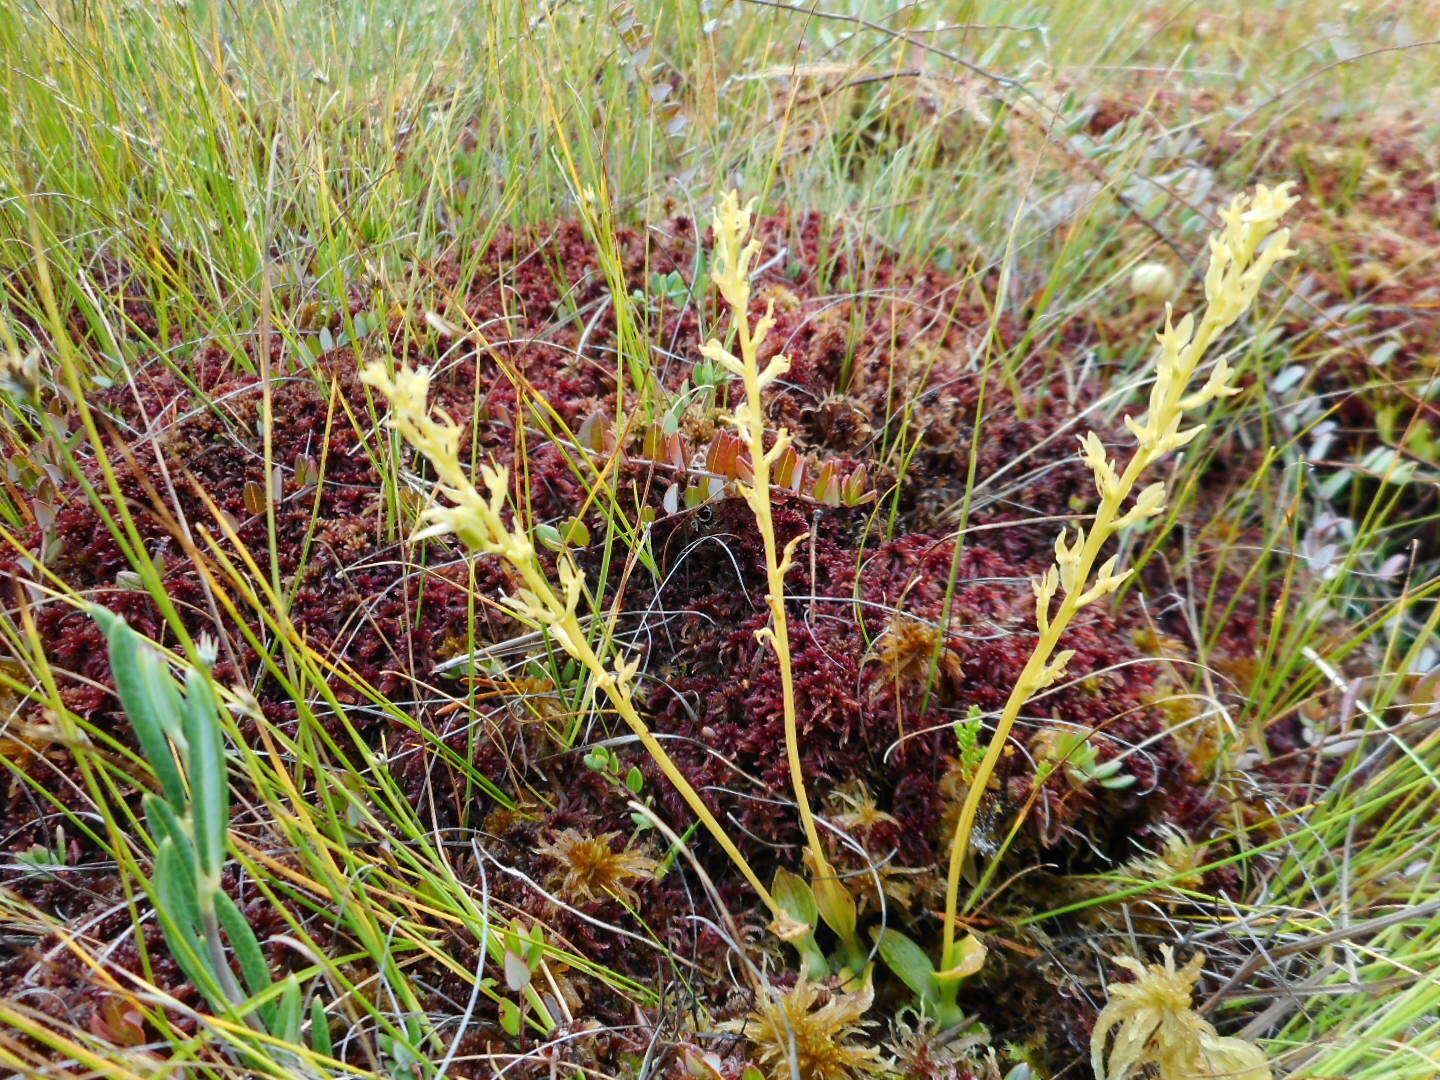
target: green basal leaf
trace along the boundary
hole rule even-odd
[[[816,900],[810,885],[799,875],[782,867],[776,871],[772,887],[772,894],[779,905],[790,917],[813,928],[818,925],[819,914]]]
[[[531,984],[532,972],[530,966],[524,957],[507,949],[504,954],[503,963],[506,984],[509,990],[516,992],[522,991]]]
[[[316,998],[311,1000],[310,1009],[310,1044],[315,1053],[333,1058],[333,1046],[327,1014],[320,1000]]]
[[[187,876],[194,881],[197,869],[196,858],[188,823],[182,820],[168,802],[152,793],[147,793],[142,800],[142,807],[153,838],[157,847],[165,840],[169,840],[185,864]]]
[[[833,877],[818,877],[811,885],[820,918],[853,952],[856,941],[857,913],[854,898],[841,882]]]
[[[179,928],[199,938],[202,931],[201,909],[196,891],[192,867],[169,838],[161,841],[158,847],[153,884],[153,892],[158,908],[163,907]]]
[[[795,924],[792,932],[782,935],[797,951],[805,965],[807,975],[813,980],[825,979],[829,974],[829,964],[815,937],[814,931],[819,921],[818,907],[811,885],[798,875],[782,867],[776,872],[771,891],[776,903]],[[802,933],[798,930],[802,926],[806,928]]]
[[[565,544],[580,547],[588,547],[592,540],[591,531],[582,519],[575,517],[569,522],[565,534]]]
[[[171,805],[181,810],[186,806],[187,798],[180,771],[167,736],[178,742],[182,739],[180,724],[181,701],[173,680],[156,649],[114,613],[97,607],[92,612],[106,633],[110,663],[121,703],[135,731],[143,752]]]
[[[500,1004],[500,1019],[503,1030],[513,1037],[519,1034],[522,1021],[520,1009],[516,1003],[508,999],[504,999]]]
[[[187,763],[193,801],[192,812],[195,844],[201,873],[212,889],[217,884],[226,857],[229,814],[229,790],[222,729],[216,701],[207,676],[193,669],[187,678],[185,705],[185,735],[188,746]]]
[[[171,953],[187,979],[199,989],[216,1009],[227,1010],[231,1007],[201,947],[202,936],[201,917],[193,880],[171,841],[167,839],[160,842],[156,859],[155,873],[148,892]]]
[[[293,973],[283,981],[279,998],[274,1004],[273,1024],[271,1031],[276,1037],[291,1043],[298,1043],[303,1019],[303,1007],[299,981]]]
[[[215,894],[216,914],[239,964],[246,988],[251,995],[261,994],[272,985],[272,976],[257,936],[233,900],[222,890]]]
[[[933,964],[922,948],[908,937],[896,930],[887,928],[883,930],[872,929],[882,961],[916,996],[927,1011],[933,1011],[940,1001],[940,991]]]

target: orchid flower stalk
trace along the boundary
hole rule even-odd
[[[1293,252],[1287,246],[1289,229],[1276,229],[1281,216],[1297,201],[1283,184],[1271,189],[1260,185],[1252,196],[1237,196],[1222,213],[1222,229],[1210,241],[1210,261],[1205,280],[1206,307],[1197,323],[1193,312],[1174,325],[1168,304],[1164,330],[1159,334],[1155,376],[1146,413],[1138,421],[1127,415],[1124,423],[1137,444],[1124,468],[1117,466],[1094,431],[1081,437],[1082,457],[1092,472],[1100,500],[1089,528],[1062,529],[1055,543],[1055,563],[1034,584],[1038,640],[1002,710],[992,737],[963,802],[949,855],[941,964],[942,972],[957,967],[956,934],[960,877],[968,856],[977,809],[1021,710],[1032,697],[1064,676],[1074,652],[1056,649],[1068,625],[1079,611],[1116,591],[1132,571],[1117,569],[1118,555],[1095,568],[1107,543],[1121,530],[1163,512],[1168,495],[1164,482],[1152,482],[1131,499],[1145,471],[1162,457],[1191,443],[1205,428],[1204,422],[1192,422],[1195,413],[1214,401],[1240,392],[1232,383],[1235,373],[1224,357],[1217,359],[1199,388],[1190,389],[1208,347],[1250,308],[1268,271]]]
[[[452,533],[473,550],[501,558],[518,577],[518,588],[502,602],[520,619],[545,630],[558,647],[583,666],[617,712],[777,919],[782,912],[725,830],[640,716],[632,695],[633,680],[639,666],[638,657],[608,665],[590,644],[577,610],[586,590],[583,573],[565,553],[556,560],[557,585],[546,576],[530,537],[519,524],[507,524],[503,513],[510,482],[505,467],[481,465],[482,493],[460,462],[461,425],[443,412],[429,408],[430,372],[402,367],[392,377],[383,363],[373,361],[362,371],[362,381],[379,391],[391,404],[390,427],[429,461],[438,479],[436,499],[421,514],[426,525],[414,534],[415,541]]]
[[[752,324],[749,310],[751,297],[750,266],[762,244],[750,234],[753,200],[742,206],[736,193],[730,192],[721,197],[713,216],[714,252],[710,277],[728,307],[738,355],[713,337],[700,349],[704,357],[740,379],[745,396],[728,418],[748,448],[751,478],[738,486],[754,518],[764,549],[771,624],[755,635],[774,652],[781,679],[784,740],[790,777],[807,845],[806,858],[812,872],[812,884],[820,914],[858,957],[855,904],[826,858],[806,789],[800,752],[794,683],[785,599],[785,577],[792,566],[796,550],[809,534],[800,533],[780,549],[775,533],[771,492],[772,470],[791,445],[791,435],[784,429],[776,430],[766,448],[767,425],[762,393],[789,370],[790,358],[777,353],[762,366],[759,355],[774,324],[773,304]]]

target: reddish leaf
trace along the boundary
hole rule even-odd
[[[100,1006],[90,1017],[89,1026],[93,1035],[120,1046],[129,1047],[138,1046],[146,1042],[143,1015],[129,1002],[117,996],[107,995]]]
[[[798,493],[802,488],[807,466],[806,458],[800,454],[791,446],[786,446],[772,467],[772,479],[775,486],[785,488]]]
[[[247,481],[243,488],[243,500],[246,510],[253,515],[259,515],[264,513],[266,504],[264,488],[261,484],[255,481]]]
[[[667,436],[665,443],[665,459],[671,466],[682,467],[686,465],[688,457],[687,446],[681,434],[677,432]]]
[[[840,506],[840,485],[837,470],[833,462],[825,462],[821,467],[813,488],[810,493],[815,500],[829,506],[836,507]]]
[[[613,443],[613,435],[610,429],[609,418],[596,410],[582,424],[576,436],[576,441],[581,447],[598,453],[606,451]]]

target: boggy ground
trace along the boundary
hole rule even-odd
[[[689,844],[745,942],[732,942],[700,878],[683,859],[659,878],[670,845],[632,822],[633,788],[681,831],[690,814],[645,755],[605,716],[577,713],[543,647],[491,602],[512,586],[499,566],[439,542],[411,546],[399,524],[425,496],[422,465],[412,486],[387,484],[392,451],[348,345],[300,358],[275,337],[268,388],[215,345],[90,397],[127,504],[189,629],[219,639],[218,677],[256,703],[241,736],[301,725],[300,711],[257,651],[266,634],[220,563],[245,551],[281,588],[289,621],[334,672],[331,688],[345,715],[316,703],[331,738],[368,745],[434,827],[476,846],[456,861],[497,907],[543,921],[553,940],[663,994],[703,1030],[748,1008],[733,974],[738,943],[765,958],[777,983],[794,979],[795,957],[768,943],[762,908],[702,831]],[[865,295],[831,295],[823,285],[820,220],[769,218],[756,294],[776,307],[771,343],[795,361],[768,401],[772,423],[790,427],[816,475],[826,464],[879,497],[850,507],[813,490],[778,498],[781,541],[808,530],[788,583],[804,772],[868,922],[898,925],[934,952],[947,841],[967,773],[955,724],[1000,708],[1030,651],[1034,626],[1030,577],[1048,564],[1058,524],[1089,509],[1094,492],[1073,448],[1100,387],[1012,386],[983,375],[989,317],[965,285],[937,271],[912,275],[877,257]],[[800,865],[801,838],[785,768],[777,669],[753,633],[765,625],[763,556],[746,505],[729,490],[687,508],[682,494],[715,464],[725,395],[695,394],[658,443],[638,429],[606,442],[616,396],[614,311],[598,256],[577,223],[502,234],[484,256],[475,289],[437,304],[442,332],[352,303],[371,325],[362,355],[436,365],[436,402],[467,423],[476,455],[511,466],[516,499],[536,523],[587,522],[573,549],[628,649],[641,652],[646,715],[763,877]],[[1076,651],[1071,678],[1030,705],[981,817],[975,845],[988,860],[1000,853],[1013,822],[1024,820],[972,925],[990,944],[990,961],[962,995],[996,1044],[1015,1041],[1054,1066],[1083,1059],[1097,1006],[1098,956],[1118,917],[1102,906],[1026,929],[1014,920],[1094,895],[1093,874],[1124,867],[1139,880],[1180,876],[1190,894],[1155,900],[1157,916],[1237,894],[1234,872],[1185,873],[1225,855],[1236,817],[1260,819],[1216,766],[1225,731],[1187,698],[1173,666],[1195,655],[1180,602],[1187,582],[1153,567],[1110,610],[1086,609],[1063,643]],[[72,712],[126,742],[100,631],[88,614],[40,594],[38,566],[162,642],[174,642],[94,503],[75,482],[51,481],[20,552],[0,559],[10,602],[27,604]],[[710,297],[656,288],[657,275],[693,284],[698,246],[691,221],[620,234],[625,285],[642,293],[659,401],[673,400],[715,321]],[[71,836],[67,870],[6,874],[8,890],[100,943],[112,968],[140,970],[118,877],[98,850]],[[34,714],[0,813],[0,835],[15,853],[53,842],[46,792],[73,806],[85,789],[48,716]],[[0,954],[0,990],[97,1031],[105,1027],[93,973],[42,939]],[[608,1030],[555,1051],[584,1065],[646,1051],[633,1001],[577,967],[564,979],[570,1013]],[[910,1076],[969,1076],[971,1067],[891,1023],[907,996],[881,972],[873,1018]],[[577,440],[611,460],[617,511],[646,528],[652,566],[610,547]],[[1064,733],[1079,733],[1132,784],[1107,788],[1063,762]],[[460,1055],[526,1048],[483,1001]],[[284,922],[253,885],[235,872],[225,882],[265,942]],[[1213,662],[1253,656],[1254,612],[1238,597]],[[198,1002],[150,929],[151,979],[182,1001]],[[457,1011],[469,987],[437,967],[426,1008]],[[748,1055],[743,1039],[703,1042],[738,1076]],[[444,947],[472,969],[478,943],[451,933]],[[1286,772],[1286,797],[1303,802],[1304,768]],[[277,970],[300,961],[274,939],[266,949]],[[57,393],[50,411],[73,429],[77,410]],[[989,346],[1010,347],[1021,331],[1005,320]],[[262,431],[268,415],[274,471],[267,476]],[[462,760],[491,780],[495,794],[478,790]],[[615,760],[597,760],[592,747],[608,738]],[[439,297],[458,271],[439,267]],[[146,779],[118,794],[137,803]],[[140,299],[130,314],[153,332]],[[313,316],[338,329],[338,311]]]

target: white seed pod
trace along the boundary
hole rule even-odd
[[[1136,267],[1132,272],[1130,280],[1130,291],[1136,297],[1149,302],[1161,303],[1172,298],[1177,289],[1177,279],[1173,270],[1166,264],[1159,262],[1146,262]]]

